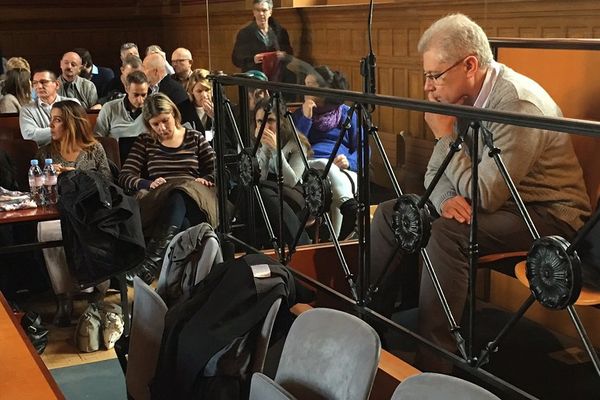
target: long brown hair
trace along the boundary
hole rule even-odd
[[[280,130],[282,137],[282,146],[283,146],[293,139],[294,129],[288,118],[285,117],[287,110],[283,102],[279,102],[280,106],[279,114],[282,118],[280,122]],[[304,146],[307,157],[311,157],[313,153],[310,143],[304,134],[298,131],[297,132],[300,142]],[[254,111],[255,119],[258,110],[264,110],[269,107],[270,98],[262,98],[257,101]],[[276,110],[273,109],[269,112],[276,117]],[[265,118],[267,118],[268,113],[265,113]]]
[[[15,68],[7,71],[6,76],[2,90],[2,95],[10,94],[14,95],[17,99],[20,105],[23,106],[31,101],[31,94],[30,71],[23,68]]]
[[[52,109],[60,109],[62,113],[63,124],[65,128],[65,133],[60,141],[52,141],[51,145],[52,151],[62,154],[72,153],[79,149],[87,152],[91,146],[97,142],[93,135],[91,126],[87,118],[86,111],[80,104],[72,100],[64,100],[54,103]]]

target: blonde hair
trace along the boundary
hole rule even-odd
[[[149,120],[162,114],[171,114],[174,118],[176,127],[181,129],[181,114],[176,105],[165,95],[159,92],[147,97],[144,103],[142,115],[144,123],[150,134],[156,141],[159,138],[152,128],[149,123]]]
[[[26,70],[30,72],[31,72],[30,65],[27,60],[21,57],[12,57],[7,61],[6,66],[7,71],[18,68]]]
[[[207,77],[211,73],[205,69],[196,69],[192,71],[187,84],[186,89],[191,100],[193,101],[193,89],[198,83],[206,89],[212,92],[212,86],[210,82]]]
[[[52,151],[63,155],[74,152],[79,149],[86,151],[98,141],[94,137],[91,126],[86,114],[86,110],[78,103],[72,100],[65,100],[54,103],[52,109],[61,109],[63,122],[65,129],[65,133],[60,141],[52,141],[51,145]]]

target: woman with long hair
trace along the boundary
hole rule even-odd
[[[1,90],[2,97],[0,99],[0,113],[18,113],[23,105],[28,104],[31,100],[31,92],[30,71],[23,68],[16,68],[8,71]]]
[[[57,174],[74,169],[95,170],[111,181],[112,177],[107,158],[102,146],[94,137],[84,108],[77,102],[70,100],[58,101],[52,106],[50,126],[52,139],[50,143],[40,148],[36,157],[42,166],[44,160],[51,158]],[[53,322],[57,326],[70,326],[73,306],[72,295],[78,291],[69,272],[63,247],[43,249],[44,257],[54,292],[57,296],[58,306]],[[63,239],[59,220],[38,223],[38,237],[40,241],[49,241]],[[108,285],[103,284],[97,286],[98,297],[103,295]]]
[[[217,202],[214,188],[215,152],[206,140],[203,133],[184,127],[181,123],[181,115],[175,104],[164,94],[158,93],[147,97],[143,109],[143,119],[148,132],[141,134],[133,145],[119,175],[119,184],[125,189],[136,192],[139,199],[144,234],[150,239],[147,245],[145,258],[138,268],[136,273],[148,284],[152,282],[158,274],[167,247],[173,236],[183,229],[201,222],[208,222],[213,226],[217,226]]]
[[[269,108],[269,99],[265,98],[257,101],[255,109],[255,121],[256,129],[255,134],[257,136],[265,118],[267,119],[263,133],[260,140],[260,146],[257,153],[257,158],[261,173],[259,189],[271,222],[276,234],[278,234],[279,214],[280,208],[277,179],[278,169],[277,144],[277,135],[281,134],[282,174],[284,186],[283,192],[284,198],[283,218],[284,224],[283,228],[284,239],[288,244],[292,243],[300,227],[300,221],[297,214],[303,207],[304,201],[300,187],[305,168],[302,158],[302,152],[308,157],[312,154],[310,144],[304,135],[294,132],[293,127],[287,119],[281,119],[280,128],[277,132],[277,115],[275,109],[267,113],[265,109]],[[298,244],[306,244],[311,241],[306,232],[303,231]],[[298,134],[302,148],[299,148],[293,137]],[[284,116],[286,112],[282,102],[279,115]]]
[[[340,240],[344,239],[354,230],[358,205],[354,197],[357,187],[357,155],[358,121],[355,113],[350,121],[350,127],[345,133],[328,175],[332,185],[332,201],[330,213],[334,231]],[[323,97],[305,96],[304,104],[293,113],[293,118],[298,130],[306,135],[314,151],[314,159],[309,164],[314,168],[324,168],[342,131],[342,126],[345,122],[350,112],[350,107],[336,100]],[[315,67],[315,72],[306,76],[305,83],[308,86],[347,90],[348,86],[345,76],[338,71],[333,71],[327,66]]]

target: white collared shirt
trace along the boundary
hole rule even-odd
[[[487,70],[483,85],[473,105],[475,107],[480,108],[484,108],[486,107],[491,93],[498,77],[500,70],[500,65],[497,61],[492,60]]]

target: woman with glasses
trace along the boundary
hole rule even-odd
[[[158,274],[167,247],[171,239],[181,230],[202,222],[208,222],[213,226],[217,226],[217,203],[213,180],[213,175],[215,168],[215,153],[202,133],[182,126],[180,113],[176,106],[168,97],[160,92],[147,98],[144,104],[142,117],[148,132],[142,134],[136,139],[122,168],[119,178],[119,183],[123,188],[137,193],[139,200],[144,233],[150,239],[147,245],[145,258],[138,268],[137,274],[149,285]]]
[[[8,71],[1,90],[2,97],[0,99],[0,113],[18,113],[23,105],[28,104],[31,100],[31,94],[30,71],[22,68],[16,68]]]
[[[112,180],[112,176],[104,149],[94,136],[84,108],[78,103],[72,100],[66,100],[54,103],[50,112],[51,118],[50,127],[52,139],[50,143],[40,148],[36,157],[42,166],[45,159],[51,158],[57,174],[75,169],[90,170],[96,170],[108,180]],[[78,291],[69,272],[63,247],[43,249],[45,261],[54,292],[57,296],[58,305],[53,324],[57,326],[70,326],[73,306],[72,295]],[[60,221],[38,222],[38,237],[40,241],[62,240]],[[98,296],[103,296],[108,285],[98,285]]]
[[[335,156],[328,175],[332,185],[332,201],[330,212],[334,232],[340,240],[347,238],[352,232],[355,227],[358,204],[354,197],[357,187],[357,151],[358,125],[356,113],[349,121],[350,128],[345,131],[341,144]],[[342,126],[350,114],[350,107],[339,101],[323,97],[305,96],[304,104],[293,113],[293,118],[297,128],[307,136],[314,152],[314,159],[310,161],[311,168],[324,169],[333,151],[336,142],[342,131]],[[320,66],[315,68],[314,72],[306,76],[305,82],[307,86],[346,90],[348,86],[345,76],[338,71],[332,71],[328,66]]]
[[[274,77],[268,72],[263,62],[272,60],[272,58],[265,59],[265,53],[277,52],[274,56],[279,60],[287,54],[292,55],[293,51],[290,42],[287,30],[284,28],[271,17],[273,6],[272,0],[253,0],[253,10],[254,20],[242,28],[238,32],[232,54],[232,62],[244,72],[251,70],[259,70],[265,72],[271,81]]]

